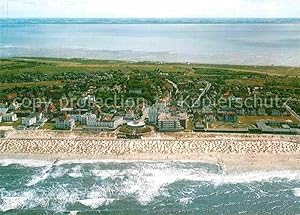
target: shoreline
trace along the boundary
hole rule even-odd
[[[91,134],[71,132],[35,131],[13,131],[5,138],[0,139],[0,160],[7,159],[40,160],[64,162],[68,161],[81,163],[88,162],[132,162],[136,161],[157,162],[195,162],[219,165],[227,171],[272,170],[300,170],[300,136],[289,136],[228,134],[220,134],[186,133],[150,135],[137,140],[133,140],[117,139],[113,133],[105,133]]]
[[[181,154],[166,155],[164,154],[155,154],[155,158],[152,154],[125,155],[121,156],[107,155],[90,155],[90,156],[75,154],[41,154],[35,153],[31,154],[19,153],[0,153],[0,166],[3,161],[13,164],[14,163],[22,163],[23,160],[26,163],[33,163],[36,161],[42,161],[54,163],[58,165],[73,163],[77,164],[92,163],[120,163],[143,162],[166,162],[189,163],[200,163],[220,166],[225,172],[248,171],[279,171],[283,170],[298,171],[300,170],[300,154],[278,154],[274,155],[268,154],[258,154],[254,156],[247,154],[228,154],[218,153],[187,154],[189,155]]]

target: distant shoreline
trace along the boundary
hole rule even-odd
[[[300,23],[300,18],[190,18],[186,17],[184,18],[0,18],[0,24],[296,24]]]

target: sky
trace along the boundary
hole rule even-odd
[[[206,17],[226,18],[249,17],[261,17],[269,18],[296,17],[300,18],[300,0],[0,0],[0,18],[89,18],[125,18],[129,17],[138,18],[157,18]]]

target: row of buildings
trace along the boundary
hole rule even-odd
[[[178,111],[170,111],[169,108],[164,105],[158,104],[144,110],[147,111],[142,118],[137,119],[135,115],[131,113],[125,114],[124,116],[120,116],[115,113],[105,114],[101,114],[98,116],[95,114],[87,112],[83,114],[66,114],[62,117],[56,119],[55,124],[56,129],[68,129],[73,130],[77,124],[82,125],[84,130],[95,131],[114,130],[123,125],[132,122],[141,122],[144,126],[145,122],[147,122],[157,127],[158,131],[172,132],[181,131],[187,128],[188,124],[188,117],[187,113]]]
[[[290,113],[286,108],[272,109],[261,108],[257,109],[243,109],[225,108],[214,111],[212,108],[205,107],[201,112],[202,117],[206,119],[207,122],[220,121],[236,123],[238,119],[238,116],[290,116]]]
[[[295,124],[291,123],[285,123],[274,121],[260,121],[256,123],[256,128],[250,128],[249,131],[260,133],[266,133],[283,134],[300,134],[300,125]]]
[[[87,113],[83,114],[75,114],[67,115],[63,117],[56,119],[55,126],[58,129],[67,129],[72,130],[76,127],[76,123],[83,125],[83,129],[86,130],[95,131],[110,130],[114,130],[125,123],[126,122],[123,117],[119,116],[115,116],[114,114],[103,114],[98,117],[94,114],[90,113]]]

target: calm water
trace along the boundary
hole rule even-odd
[[[117,214],[202,214],[247,214],[251,215],[276,214],[300,214],[300,172],[284,171],[236,173],[226,173],[219,170],[217,166],[197,163],[163,162],[96,162],[92,163],[86,162],[59,162],[54,165],[50,162],[18,160],[0,160],[0,213],[11,214]]]
[[[4,57],[11,56],[41,56],[64,57],[78,57],[104,59],[142,60],[212,63],[279,65],[293,65],[300,66],[300,22],[288,22],[272,21],[259,23],[250,21],[244,22],[237,20],[229,22],[221,21],[211,24],[213,20],[196,24],[151,24],[154,22],[141,22],[147,24],[141,24],[128,20],[122,24],[111,24],[107,21],[100,22],[83,20],[78,19],[71,22],[63,20],[50,21],[40,20],[16,20],[8,22],[0,22],[0,56]]]
[[[140,162],[106,162],[84,163],[60,162],[54,165],[50,162],[15,160],[1,160],[0,165],[0,214],[128,214],[250,214],[300,214],[300,172],[287,171],[228,173],[220,171],[217,166],[196,163]],[[46,24],[44,20],[36,21],[12,21],[7,23],[2,20],[0,24],[0,57],[22,56],[82,57],[104,59],[169,61],[210,63],[300,65],[300,22],[293,23],[269,22],[265,23],[241,22],[230,23],[222,22],[215,25],[210,22],[187,24],[157,24],[149,23],[119,24],[107,24],[91,21],[57,21]]]

